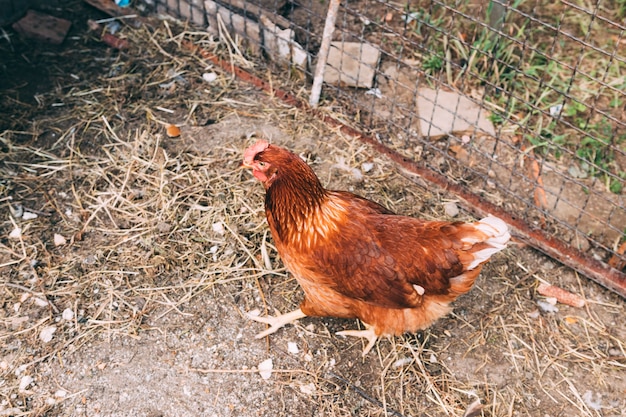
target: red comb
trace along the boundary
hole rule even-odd
[[[244,164],[251,165],[253,161],[255,156],[269,147],[269,143],[264,140],[259,140],[253,145],[247,148],[244,153]]]

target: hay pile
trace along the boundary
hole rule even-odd
[[[255,65],[222,42],[172,22],[152,21],[138,29],[122,29],[131,48],[121,53],[108,50],[91,31],[76,34],[62,62],[48,56],[59,69],[51,90],[39,94],[37,103],[21,103],[0,137],[2,183],[0,203],[0,415],[94,416],[221,415],[334,415],[459,416],[478,397],[484,404],[483,416],[524,415],[617,415],[626,407],[625,356],[624,301],[526,249],[513,247],[486,268],[475,289],[456,303],[455,313],[425,332],[381,342],[365,361],[360,359],[361,342],[334,336],[335,331],[358,326],[355,321],[308,318],[260,342],[252,338],[260,326],[245,319],[243,313],[255,309],[270,312],[292,310],[300,302],[301,292],[276,256],[264,218],[261,186],[239,167],[243,148],[260,135],[289,146],[308,160],[328,187],[354,190],[401,213],[444,219],[447,196],[437,190],[423,190],[356,140],[338,135],[323,124],[245,85],[180,47],[185,39],[255,71]],[[538,311],[534,287],[544,279],[586,296],[588,303],[584,310],[558,306],[559,312]],[[273,360],[273,375],[265,381],[256,370],[267,358]],[[171,123],[183,126],[180,138],[168,138],[164,127]]]

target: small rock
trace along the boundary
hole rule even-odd
[[[82,262],[87,265],[91,265],[95,264],[97,260],[96,259],[95,255],[88,255],[88,256],[84,258]]]
[[[37,218],[38,216],[37,214],[30,212],[27,211],[23,213],[22,218],[24,220],[32,220]]]
[[[61,246],[66,244],[67,242],[65,238],[62,235],[58,234],[54,234],[54,245],[57,246]]]
[[[363,164],[362,162],[361,169],[364,171],[362,172],[369,173],[374,167],[374,163],[370,162],[364,162]]]
[[[74,317],[75,315],[72,309],[70,308],[66,308],[62,313],[62,318],[67,321],[71,321]]]
[[[309,384],[300,385],[300,391],[304,394],[311,395],[316,389],[314,384],[313,383],[309,383]]]
[[[258,369],[259,373],[264,380],[266,380],[270,378],[272,374],[273,367],[273,363],[271,358],[262,362],[258,365]]]
[[[223,222],[217,222],[212,224],[212,230],[216,233],[222,235],[225,233],[225,230]]]
[[[452,202],[446,202],[444,205],[444,211],[447,216],[452,217],[456,217],[459,213],[459,209],[456,203]]]
[[[49,306],[49,302],[46,300],[42,299],[38,297],[33,297],[33,301],[37,307],[45,307]]]
[[[404,366],[409,364],[414,360],[412,359],[407,357],[403,357],[395,361],[392,366],[395,368],[403,367]]]
[[[587,178],[588,174],[586,171],[582,170],[576,165],[573,165],[568,168],[568,173],[573,177],[582,179]]]
[[[9,237],[9,238],[14,239],[20,239],[22,236],[22,229],[18,227],[16,227],[10,232]]]
[[[209,83],[213,83],[217,78],[218,77],[216,73],[212,72],[208,73],[203,73],[202,76],[203,80]]]
[[[379,99],[382,99],[383,97],[381,90],[378,88],[373,88],[368,90],[364,93],[367,95],[372,95]]]
[[[563,109],[563,104],[556,104],[558,105],[551,106],[549,110],[552,117],[558,117]]]
[[[163,233],[167,233],[171,231],[172,227],[169,223],[165,222],[160,222],[157,226],[156,228],[158,232]]]
[[[292,353],[293,354],[297,354],[299,353],[299,349],[296,343],[294,342],[288,342],[288,352]]]
[[[67,392],[64,390],[60,389],[55,392],[54,396],[58,398],[65,398],[67,396]]]
[[[52,339],[55,332],[57,328],[56,326],[47,326],[40,331],[39,338],[45,343],[49,343]]]
[[[542,300],[537,300],[537,304],[540,310],[547,313],[555,313],[559,311],[558,307],[546,301]]]
[[[34,380],[31,376],[26,375],[21,378],[19,386],[19,392],[24,392],[26,389]]]
[[[535,319],[539,318],[540,314],[539,310],[534,310],[528,313],[527,312],[527,316],[532,319]]]

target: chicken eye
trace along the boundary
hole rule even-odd
[[[266,163],[262,161],[259,161],[258,165],[260,166],[258,167],[264,168],[266,165]]]

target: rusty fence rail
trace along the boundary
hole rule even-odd
[[[548,253],[572,266],[568,259],[593,266],[596,281],[625,295],[626,239],[626,6],[620,1],[600,1],[582,6],[565,0],[556,3],[545,0],[476,2],[468,0],[449,2],[431,0],[398,2],[373,0],[343,1],[338,5],[329,48],[320,52],[329,3],[316,0],[152,0],[143,2],[157,11],[186,19],[219,37],[222,30],[242,37],[249,57],[283,75],[298,71],[309,92],[312,85],[321,85],[320,106],[330,102],[357,128],[395,154],[417,163],[463,194],[497,209],[525,228],[528,239],[546,236],[556,243],[558,253]],[[315,68],[323,53],[324,68]],[[589,267],[576,268],[591,275]],[[314,73],[323,78],[314,84]]]

